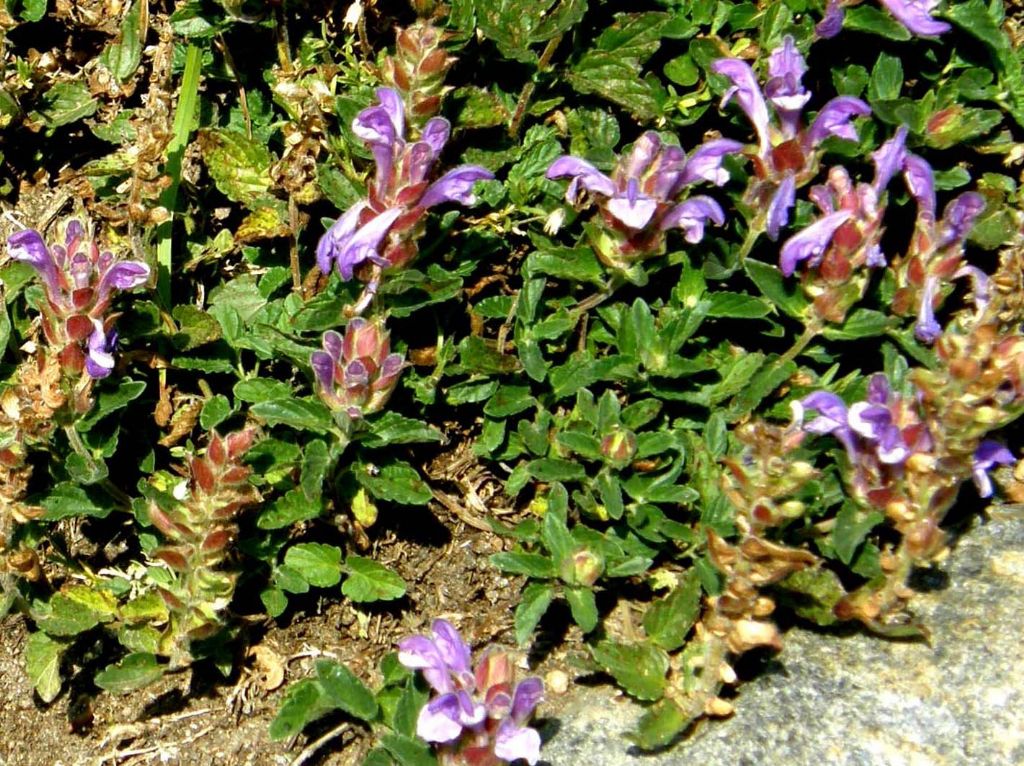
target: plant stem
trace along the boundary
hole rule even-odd
[[[742,267],[746,258],[750,253],[763,232],[762,228],[755,226],[749,226],[743,242],[737,256],[738,264]]]
[[[799,354],[803,352],[812,340],[817,337],[821,330],[820,322],[812,321],[806,324],[802,333],[785,353],[776,360],[775,365],[780,367],[795,359]]]
[[[527,109],[536,89],[536,78],[548,68],[550,62],[564,35],[560,34],[549,40],[538,62],[537,71],[532,79],[525,84],[521,92],[509,126],[509,134],[512,139],[517,138]]]

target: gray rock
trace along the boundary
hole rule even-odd
[[[553,766],[656,766],[682,764],[754,766],[1010,766],[1024,763],[1024,650],[1021,643],[1021,615],[1024,610],[1024,524],[1015,519],[982,523],[961,539],[944,566],[949,575],[948,587],[919,595],[912,607],[934,633],[930,644],[887,641],[857,631],[845,635],[794,628],[785,635],[784,650],[757,678],[741,687],[733,718],[706,722],[668,751],[642,755],[620,736],[635,722],[643,708],[608,688],[577,687],[554,715],[558,730],[544,748],[542,757]]]

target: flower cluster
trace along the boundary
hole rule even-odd
[[[439,761],[446,766],[495,766],[522,758],[532,765],[538,761],[541,742],[539,733],[526,725],[543,696],[543,682],[537,677],[528,677],[513,686],[512,664],[507,653],[492,649],[486,652],[475,668],[471,668],[471,651],[455,628],[444,619],[434,620],[430,636],[413,636],[399,642],[399,661],[408,668],[420,670],[436,694],[420,711],[417,724],[417,735],[427,741],[438,744]]]
[[[813,186],[808,194],[823,215],[786,241],[780,251],[780,269],[785,276],[791,276],[800,264],[804,265],[803,280],[804,290],[814,301],[814,313],[822,319],[841,323],[849,308],[862,297],[867,281],[863,268],[884,267],[887,262],[880,245],[885,207],[884,191],[892,178],[903,166],[906,159],[905,143],[907,129],[903,127],[873,154],[875,176],[872,183],[853,183],[846,169],[840,166],[830,169],[826,184]]]
[[[946,207],[940,220],[936,216],[937,208],[933,170],[925,160],[915,155],[907,155],[904,165],[906,186],[918,205],[914,236],[905,256],[894,263],[897,290],[894,296],[893,311],[898,314],[918,313],[915,334],[921,342],[932,343],[942,334],[933,312],[949,289],[949,283],[953,278],[966,277],[972,281],[975,302],[978,310],[982,311],[987,300],[987,278],[981,270],[964,263],[964,243],[976,220],[985,208],[984,198],[976,192],[966,192],[953,199]]]
[[[881,3],[898,22],[914,35],[925,37],[934,37],[949,31],[950,25],[935,19],[932,15],[940,0],[880,0]],[[844,6],[855,4],[861,0],[828,0],[824,17],[815,30],[818,37],[826,39],[836,36],[841,30],[845,17]]]
[[[90,380],[107,377],[113,369],[117,334],[113,327],[117,316],[108,313],[116,292],[142,286],[150,277],[150,267],[138,261],[117,259],[110,251],[101,251],[93,238],[80,221],[72,220],[65,225],[64,244],[55,244],[48,248],[39,232],[29,229],[12,234],[7,241],[10,257],[33,266],[42,284],[46,298],[41,308],[44,335],[68,377],[74,378],[84,374]]]
[[[906,468],[931,470],[936,467],[936,437],[922,415],[922,411],[917,399],[896,395],[885,375],[877,374],[870,379],[866,399],[848,406],[838,395],[825,391],[816,392],[793,404],[794,423],[806,433],[832,435],[844,446],[853,474],[849,484],[860,501],[882,509],[890,509],[890,504],[898,497],[893,485],[903,478]],[[973,456],[970,469],[980,495],[988,498],[993,488],[986,472],[996,465],[1012,463],[1016,460],[1005,447],[993,441],[987,440],[980,443]],[[804,415],[807,410],[816,411],[817,417],[805,424]]]
[[[680,147],[664,144],[656,132],[647,131],[638,138],[629,154],[621,157],[611,175],[607,176],[586,160],[568,155],[555,160],[546,173],[549,179],[571,178],[566,193],[566,200],[575,206],[585,205],[592,200],[597,202],[603,227],[590,229],[590,238],[598,257],[609,267],[625,272],[639,260],[663,252],[666,232],[674,228],[682,228],[686,241],[693,243],[701,241],[708,220],[720,225],[725,221],[724,212],[716,201],[706,196],[695,196],[680,202],[677,198],[686,187],[705,180],[719,186],[728,180],[729,174],[722,166],[722,159],[743,149],[740,143],[726,139],[711,140],[696,148],[689,157]]]
[[[810,181],[817,173],[821,152],[820,144],[831,135],[856,142],[858,136],[851,122],[854,117],[869,115],[870,107],[858,98],[843,96],[832,99],[823,106],[809,126],[804,125],[802,113],[812,95],[801,83],[807,67],[791,36],[786,36],[781,46],[772,52],[768,60],[768,78],[762,90],[750,65],[739,58],[719,59],[712,64],[712,71],[728,78],[731,83],[722,100],[723,106],[735,98],[753,126],[758,138],[757,150],[752,153],[754,176],[743,201],[757,211],[750,227],[758,231],[765,231],[773,241],[789,221],[797,189]]]
[[[186,664],[190,658],[189,645],[192,641],[208,637],[221,627],[222,621],[219,615],[230,603],[234,590],[236,574],[219,570],[238,531],[235,519],[244,508],[260,501],[260,494],[248,481],[252,470],[241,461],[258,435],[250,428],[222,437],[213,431],[204,456],[190,455],[187,462],[188,480],[182,483],[174,495],[179,504],[163,510],[153,502],[148,514],[154,525],[172,543],[157,548],[151,555],[168,566],[174,578],[158,590],[172,615],[165,632],[163,649],[172,657],[172,664]]]
[[[353,132],[366,143],[376,162],[376,176],[370,186],[368,198],[353,205],[329,228],[317,246],[317,265],[326,274],[334,267],[345,281],[356,276],[368,283],[371,295],[383,269],[405,267],[417,254],[416,238],[421,233],[423,220],[428,209],[447,202],[469,205],[475,200],[471,190],[477,181],[493,178],[493,174],[482,167],[467,164],[454,169],[431,183],[431,174],[450,135],[450,124],[445,118],[435,117],[425,123],[419,141],[407,142],[405,138],[405,111],[401,95],[391,87],[377,90],[379,103],[360,112],[352,123]]]
[[[392,392],[405,365],[404,356],[391,352],[389,335],[380,319],[368,320],[355,316],[346,324],[344,336],[334,331],[327,331],[322,337],[323,351],[314,351],[309,362],[314,372],[317,393],[332,410],[343,413],[354,419],[377,412],[385,405]]]

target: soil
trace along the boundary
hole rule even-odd
[[[356,725],[346,727],[309,758],[303,748],[344,721],[341,717],[322,719],[295,742],[272,742],[267,733],[288,685],[310,673],[316,658],[329,657],[344,663],[372,686],[377,683],[376,664],[402,637],[429,629],[427,620],[440,616],[454,623],[474,648],[493,643],[514,646],[512,620],[521,583],[500,573],[487,562],[487,556],[504,548],[500,536],[472,528],[439,503],[435,508],[414,510],[394,529],[380,531],[370,553],[397,572],[408,582],[408,595],[396,606],[362,609],[321,592],[321,598],[279,624],[249,626],[247,640],[238,643],[251,646],[232,677],[224,681],[211,666],[167,677],[154,686],[119,697],[89,686],[84,672],[75,677],[75,667],[64,667],[65,677],[72,675],[71,685],[50,706],[41,703],[23,669],[27,627],[22,617],[12,617],[0,624],[0,725],[0,766],[129,766],[145,764],[284,766],[294,763],[334,765],[359,763],[371,742],[366,730]],[[564,654],[546,656],[539,670],[542,674],[563,665]],[[80,659],[89,655],[89,647],[73,653]]]

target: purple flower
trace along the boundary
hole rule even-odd
[[[529,677],[512,686],[512,666],[507,653],[487,651],[474,669],[470,670],[470,650],[453,626],[440,619],[434,621],[430,636],[415,636],[399,641],[399,661],[408,668],[421,671],[437,695],[421,709],[417,722],[417,735],[429,742],[438,743],[443,763],[470,763],[493,764],[523,759],[532,765],[538,761],[541,742],[539,733],[526,725],[543,696],[543,684],[539,678]]]
[[[586,160],[572,156],[563,156],[553,162],[545,175],[550,179],[570,178],[565,197],[570,204],[579,207],[594,201],[599,208],[605,225],[594,243],[598,256],[609,266],[626,271],[639,259],[662,252],[664,245],[664,232],[670,228],[681,227],[688,242],[700,242],[707,222],[724,223],[724,213],[718,204],[705,196],[679,202],[675,201],[684,188],[700,181],[723,185],[730,176],[722,166],[723,157],[740,151],[743,145],[727,139],[711,140],[696,148],[688,158],[680,147],[664,144],[656,132],[648,131],[639,137],[629,153],[620,158],[609,177]]]
[[[908,156],[905,146],[908,129],[906,125],[901,125],[891,139],[882,144],[880,148],[871,154],[875,169],[875,177],[872,185],[878,195],[887,187],[892,178],[903,166]]]
[[[474,203],[472,188],[476,181],[494,178],[493,174],[482,167],[467,165],[453,169],[431,184],[430,177],[450,134],[450,124],[444,118],[432,118],[425,124],[419,141],[410,143],[405,140],[405,119],[403,102],[399,94],[391,88],[380,88],[377,92],[378,103],[361,111],[352,122],[352,130],[370,149],[376,165],[376,177],[369,191],[369,199],[358,202],[342,215],[323,236],[317,246],[317,263],[322,272],[327,273],[335,267],[344,280],[351,279],[363,263],[373,263],[378,269],[401,267],[416,255],[415,240],[422,228],[420,224],[427,209],[450,201],[465,205]],[[367,287],[371,294],[376,290],[379,271]]]
[[[938,4],[938,0],[880,0],[881,4],[905,27],[912,33],[919,36],[937,36],[949,31],[951,25],[936,20],[931,15]]]
[[[840,0],[828,0],[822,21],[817,24],[815,28],[815,32],[818,37],[822,39],[829,39],[835,36],[841,31],[845,17],[845,11]]]
[[[989,498],[993,493],[993,487],[988,472],[997,465],[1009,465],[1015,463],[1016,459],[1010,450],[1003,445],[992,440],[983,440],[976,450],[972,460],[972,476],[979,495],[983,498]]]
[[[943,213],[937,245],[941,249],[960,245],[966,238],[978,217],[985,209],[985,200],[983,196],[975,192],[967,192],[960,195],[949,203]]]
[[[344,412],[351,418],[357,418],[380,411],[386,403],[397,383],[405,363],[402,354],[391,353],[389,336],[381,320],[369,321],[359,317],[350,319],[343,336],[334,331],[326,331],[322,338],[323,350],[311,353],[310,361],[318,395],[333,410]]]
[[[926,37],[941,35],[951,28],[948,24],[936,20],[930,15],[938,4],[938,0],[880,0],[881,4],[887,9],[894,18],[913,34]],[[828,0],[823,19],[815,28],[816,35],[823,39],[829,39],[838,34],[842,27],[845,13],[842,0]]]
[[[712,63],[712,71],[728,78],[732,84],[721,100],[723,106],[735,98],[751,123],[758,137],[758,147],[753,164],[755,175],[744,196],[744,201],[757,211],[754,221],[774,240],[789,220],[796,189],[809,181],[816,173],[821,152],[820,143],[832,135],[849,140],[858,140],[852,119],[871,113],[868,105],[859,99],[843,96],[825,103],[809,127],[803,125],[803,111],[812,95],[802,86],[802,78],[807,69],[805,60],[797,49],[793,38],[787,35],[780,46],[769,55],[767,80],[762,91],[750,65],[737,58],[720,59]]]
[[[780,269],[785,276],[791,276],[795,271],[797,264],[807,259],[813,265],[819,262],[838,228],[851,218],[852,214],[849,210],[841,210],[819,219],[789,239],[780,250]]]
[[[93,319],[93,330],[88,339],[88,352],[85,363],[85,370],[92,379],[101,379],[109,376],[115,365],[115,361],[112,352],[116,349],[117,335],[116,331],[112,331],[108,334],[104,330],[103,325],[99,320]]]

